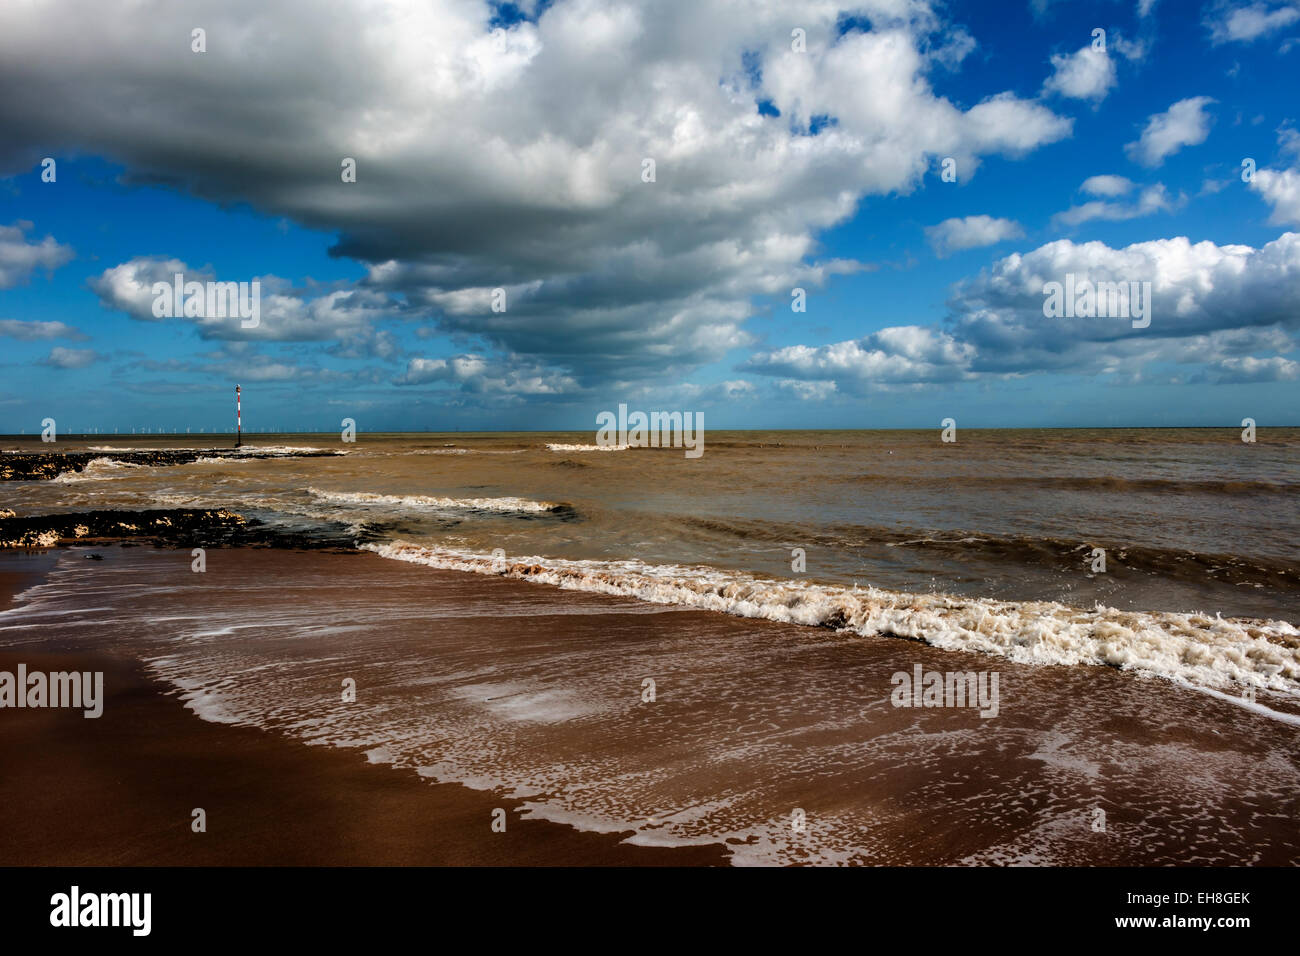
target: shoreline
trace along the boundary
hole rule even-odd
[[[907,641],[835,635],[797,624],[758,620],[388,560],[370,553],[233,548],[211,553],[206,574],[191,574],[188,550],[109,548],[93,563],[73,547],[31,605],[31,617],[0,621],[0,670],[103,670],[105,716],[89,721],[78,711],[0,709],[0,760],[19,771],[0,783],[0,823],[10,835],[0,863],[168,865],[817,865],[1296,865],[1300,845],[1291,822],[1300,808],[1300,769],[1291,746],[1294,730],[1226,700],[1103,666],[1047,667],[998,660],[1004,701],[994,721],[964,709],[895,709],[890,675],[988,666],[982,655]],[[32,578],[32,555],[0,554],[0,568]],[[790,808],[806,809],[816,841],[791,834]],[[340,705],[339,679],[353,674],[361,695]],[[644,707],[644,676],[657,678],[661,701]],[[208,813],[208,833],[188,830],[194,806]],[[507,810],[507,833],[491,831],[494,809]],[[1092,818],[1100,809],[1110,818],[1099,837]]]
[[[54,567],[58,557],[57,552],[47,551],[28,551],[0,550],[0,611],[5,611],[16,605],[18,594],[30,587],[43,583],[49,570]]]
[[[104,671],[104,716],[88,720],[75,710],[0,710],[0,828],[0,866],[285,866],[554,865],[689,866],[727,864],[722,845],[668,848],[636,846],[620,842],[627,834],[586,833],[563,824],[518,816],[522,801],[454,784],[428,782],[407,771],[369,763],[361,751],[309,745],[278,733],[205,721],[183,704],[174,690],[149,675],[140,660],[55,645],[40,649],[0,647],[0,670],[13,671],[20,661],[31,670]],[[46,554],[0,554],[0,609],[11,607],[14,594],[42,580],[55,558]],[[207,833],[191,832],[191,811],[198,806],[207,812]],[[507,810],[507,832],[491,832],[492,810]]]

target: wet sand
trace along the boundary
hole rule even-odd
[[[0,863],[354,863],[549,864],[868,863],[890,865],[1294,865],[1300,862],[1300,728],[1229,701],[1109,668],[1033,666],[886,637],[868,638],[383,560],[375,555],[238,549],[210,550],[206,574],[191,574],[188,551],[108,548],[92,563],[77,548],[64,552],[37,601],[0,617],[0,667],[104,669],[109,698],[103,719],[56,711],[0,711],[0,758],[11,771],[0,785],[0,824],[8,834]],[[997,670],[1001,676],[1000,713],[987,721],[970,709],[892,707],[891,674],[925,670]],[[357,679],[357,702],[339,701],[340,677]],[[510,810],[507,834],[489,829],[494,807]],[[190,810],[208,812],[208,833],[190,833]],[[640,697],[647,675],[658,682],[655,702]],[[790,822],[796,809],[807,818],[800,832]]]
[[[0,670],[14,671],[20,661],[33,670],[104,671],[106,701],[102,718],[85,719],[78,710],[0,710],[0,865],[635,865],[716,865],[724,862],[721,847],[670,849],[624,845],[616,835],[584,833],[556,823],[518,818],[519,803],[452,784],[434,784],[389,767],[371,765],[354,751],[309,746],[275,733],[210,723],[199,718],[129,656],[71,648],[52,640],[39,648],[0,648]],[[0,554],[0,608],[18,591],[39,581],[56,555]],[[191,832],[191,812],[198,806],[207,812],[207,833]],[[507,832],[491,832],[492,810],[507,809]]]
[[[44,581],[46,572],[53,567],[57,559],[57,554],[49,551],[39,552],[0,552],[0,610],[4,610],[12,606],[17,595],[27,588]]]

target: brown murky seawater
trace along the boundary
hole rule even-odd
[[[8,483],[1,504],[24,514],[99,508],[224,507],[291,528],[345,527],[379,556],[211,551],[206,575],[191,574],[188,553],[106,549],[104,562],[81,562],[74,551],[0,623],[5,644],[79,632],[143,657],[205,717],[269,728],[318,743],[364,748],[372,758],[432,777],[527,797],[534,814],[590,830],[636,830],[638,843],[728,843],[737,862],[1297,863],[1300,564],[1300,430],[1262,430],[1252,446],[1235,429],[965,431],[950,445],[937,432],[707,433],[701,459],[674,449],[596,450],[591,434],[373,435],[345,445],[334,436],[258,436],[251,446],[339,450],[338,457],[210,461],[169,468],[130,468],[111,460],[114,448],[201,446],[200,440],[91,439],[60,449],[102,448],[105,460],[54,482]],[[921,671],[999,673],[997,716],[969,707],[895,707],[895,675]],[[358,704],[338,701],[343,677],[358,681]]]
[[[131,468],[108,461],[57,481],[9,484],[0,493],[20,513],[100,507],[225,506],[281,521],[371,523],[392,538],[474,552],[584,560],[633,560],[653,565],[697,566],[790,578],[792,548],[806,549],[808,580],[921,592],[934,590],[986,598],[1040,599],[1148,610],[1191,611],[1289,619],[1300,617],[1300,429],[1262,429],[1255,444],[1242,443],[1238,429],[964,430],[951,445],[939,441],[939,432],[707,432],[702,457],[688,460],[681,449],[594,450],[592,433],[365,435],[346,445],[335,435],[252,436],[248,447],[311,447],[347,453],[338,457],[201,463],[173,468]],[[213,438],[180,435],[167,439],[108,437],[59,443],[60,450],[202,447]],[[1107,550],[1107,573],[1091,574],[1093,548]],[[8,439],[13,449],[48,450],[37,441]]]

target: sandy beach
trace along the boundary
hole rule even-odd
[[[720,846],[680,850],[622,845],[616,835],[586,833],[555,823],[517,817],[518,800],[499,798],[453,784],[435,784],[392,768],[372,765],[356,752],[308,746],[278,734],[205,722],[183,706],[169,687],[147,675],[139,662],[121,654],[99,652],[75,642],[50,641],[39,648],[0,648],[0,670],[12,670],[22,661],[32,670],[104,671],[106,698],[103,717],[88,721],[78,711],[9,710],[0,722],[0,824],[0,865],[165,865],[169,866],[242,865],[717,865],[724,861]],[[56,554],[0,553],[0,607],[7,606],[15,593],[40,581]],[[497,806],[508,810],[508,826],[504,834],[490,831],[491,813]],[[191,810],[202,806],[210,822],[206,833],[191,832]]]
[[[755,863],[1174,865],[1294,865],[1300,858],[1295,726],[1212,696],[1105,668],[1036,667],[1001,661],[1001,713],[987,722],[971,709],[891,707],[890,676],[917,666],[944,671],[988,666],[978,657],[886,637],[862,640],[820,629],[765,622],[387,561],[375,555],[231,548],[209,551],[205,574],[190,572],[188,551],[111,547],[60,550],[44,584],[0,618],[0,669],[103,670],[107,701],[98,721],[67,710],[8,710],[0,727],[3,864],[458,864],[697,865]],[[5,581],[31,585],[49,559],[6,554]],[[340,674],[356,677],[357,702],[339,703]],[[190,832],[192,808],[207,810],[207,833]],[[490,830],[496,807],[508,810],[507,832]],[[657,679],[658,700],[641,699],[644,676]]]

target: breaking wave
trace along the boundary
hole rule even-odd
[[[282,455],[289,456],[305,454],[317,455],[322,454],[346,455],[349,451],[334,449],[327,449],[311,446],[270,445],[261,446],[246,445],[232,451],[232,456],[259,455]]]
[[[411,509],[456,509],[518,513],[544,513],[568,510],[568,505],[513,497],[483,498],[458,498],[422,495],[393,495],[364,492],[334,492],[309,487],[308,492],[318,500],[339,504],[366,505],[383,505]]]
[[[80,472],[72,471],[63,472],[50,480],[54,483],[65,484],[118,479],[147,466],[118,461],[107,457],[100,457],[89,460]]]
[[[1018,602],[776,581],[711,568],[645,564],[638,561],[570,560],[534,557],[497,561],[490,555],[444,548],[433,548],[398,542],[362,546],[385,557],[439,568],[503,576],[549,584],[566,589],[630,597],[657,604],[678,605],[746,617],[834,629],[848,634],[904,638],[951,650],[985,653],[1021,663],[1057,665],[1105,665],[1217,691],[1254,687],[1300,696],[1300,630],[1283,621],[1220,617],[1201,613],[1124,611],[1100,606],[1088,610],[1048,601]]]
[[[597,451],[601,452],[626,450],[632,447],[626,444],[610,445],[577,444],[547,443],[546,448],[551,451],[562,452],[586,452]]]

